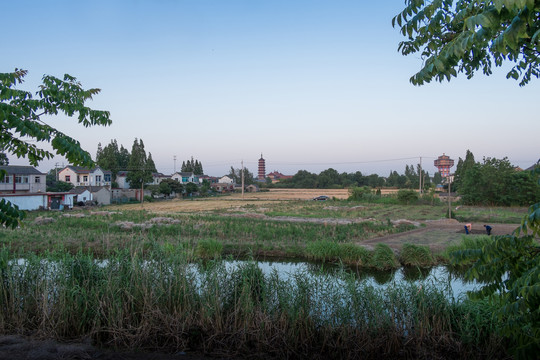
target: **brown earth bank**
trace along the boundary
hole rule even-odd
[[[18,335],[0,335],[0,359],[31,360],[54,360],[58,359],[67,360],[111,360],[115,359],[126,360],[205,360],[234,359],[225,357],[210,357],[195,353],[188,353],[181,351],[174,353],[137,351],[116,351],[108,349],[100,349],[90,344],[90,341],[68,342],[60,342],[50,339],[42,340],[31,337],[27,337]]]

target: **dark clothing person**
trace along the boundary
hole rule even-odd
[[[491,233],[492,227],[488,225],[484,225],[484,226],[486,230],[487,235],[491,235]]]

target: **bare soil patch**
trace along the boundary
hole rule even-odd
[[[393,248],[400,248],[406,243],[429,246],[435,252],[444,250],[449,245],[459,241],[465,234],[464,228],[465,224],[453,219],[443,219],[439,220],[422,222],[427,226],[405,232],[383,236],[362,241],[360,244],[365,245],[373,245],[379,243],[384,243]],[[491,235],[503,235],[512,233],[519,225],[517,224],[490,224],[492,227]],[[482,224],[473,224],[473,234],[486,234]]]

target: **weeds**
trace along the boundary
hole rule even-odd
[[[183,248],[153,248],[144,261],[139,253],[125,250],[109,254],[108,260],[98,261],[83,253],[71,254],[59,251],[42,256],[1,251],[0,333],[35,333],[62,340],[91,337],[96,344],[125,349],[198,350],[208,355],[229,356],[264,354],[277,358],[343,358],[384,357],[445,358],[450,354],[471,358],[502,357],[506,355],[504,345],[492,331],[497,324],[487,321],[486,308],[467,301],[456,302],[446,296],[443,290],[429,286],[402,285],[380,290],[364,284],[352,275],[342,271],[332,274],[310,275],[302,272],[291,274],[285,279],[275,272],[265,276],[256,263],[252,262],[230,269],[222,261],[212,261],[203,266],[194,266],[185,261]]]

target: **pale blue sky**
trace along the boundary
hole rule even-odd
[[[239,168],[241,160],[254,173],[262,151],[269,171],[277,170],[292,175],[302,168],[317,173],[331,166],[339,171],[387,174],[392,169],[402,173],[406,164],[417,164],[417,159],[390,161],[383,160],[424,157],[425,168],[432,174],[434,157],[445,153],[458,160],[469,148],[477,158],[507,156],[516,166],[529,167],[540,155],[538,109],[540,84],[538,80],[521,89],[514,80],[505,80],[506,71],[497,68],[491,77],[479,75],[469,81],[463,76],[446,83],[415,87],[407,80],[422,66],[419,56],[403,57],[396,51],[401,35],[391,25],[391,20],[403,7],[403,0],[381,1],[337,0],[331,1],[254,0],[82,1],[2,1],[3,49],[0,64],[1,72],[12,71],[15,67],[30,70],[23,89],[35,91],[43,74],[59,76],[68,73],[78,78],[85,87],[99,87],[103,91],[90,103],[90,107],[111,111],[113,126],[86,129],[65,118],[47,119],[49,123],[81,141],[84,148],[94,155],[99,141],[105,146],[113,138],[130,150],[135,138],[142,138],[147,152],[151,152],[159,171],[170,175],[174,169],[173,155],[177,156],[177,171],[183,160],[192,156],[201,161],[207,175],[224,175],[232,165]],[[58,158],[41,163],[40,170],[45,171],[66,160]],[[25,164],[11,155],[11,164]]]

